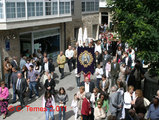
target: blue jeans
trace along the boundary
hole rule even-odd
[[[97,78],[97,80],[96,85],[99,90],[99,84],[102,79],[103,78]]]
[[[63,113],[63,120],[65,120],[65,111],[66,111],[65,107],[59,106],[59,120],[61,120],[62,116],[62,111]]]
[[[51,120],[54,120],[54,111],[52,107],[48,108],[47,107],[45,113],[46,117],[46,120],[49,120],[49,113],[51,117]]]
[[[80,87],[80,77],[76,77],[77,87]]]
[[[34,81],[29,83],[30,95],[29,95],[31,99],[32,97],[32,92],[34,89],[34,91],[37,97],[38,96],[39,96],[37,88],[37,83],[38,82]]]
[[[12,85],[13,89],[13,102],[16,102],[16,85],[14,84]]]

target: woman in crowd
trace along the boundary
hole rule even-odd
[[[47,120],[49,120],[49,113],[51,117],[51,120],[54,120],[54,111],[56,107],[55,105],[55,101],[54,96],[49,92],[51,91],[46,91],[44,96],[43,99],[43,108],[45,109],[46,119]]]
[[[54,95],[55,93],[55,81],[51,78],[51,74],[48,74],[48,78],[45,82],[44,86],[46,90],[50,91],[50,93]]]
[[[106,77],[109,78],[110,77],[111,65],[111,61],[108,61],[108,62],[105,67],[106,73]]]
[[[101,80],[99,85],[101,92],[108,93],[109,86],[109,82],[108,77],[107,79],[105,75],[102,76],[102,82]]]
[[[61,120],[62,116],[62,111],[63,113],[63,120],[67,120],[65,119],[66,105],[65,107],[67,100],[68,102],[68,95],[66,93],[64,88],[62,86],[59,90],[59,92],[57,96],[57,101],[59,105],[59,110],[60,108],[59,113],[59,120]]]
[[[119,79],[122,80],[123,83],[125,83],[126,75],[126,70],[127,68],[125,63],[123,63],[120,67]]]
[[[100,99],[99,101],[98,99],[97,106],[94,110],[94,117],[95,119],[93,120],[101,120],[105,118],[106,116],[106,114],[102,107],[103,103]]]
[[[77,92],[78,106],[78,115],[82,116],[81,115],[82,104],[85,97],[85,90],[84,86],[81,86],[78,92]]]
[[[122,48],[119,46],[116,52],[116,54],[117,62],[120,63],[121,62],[122,52]]]
[[[145,115],[146,111],[146,109],[144,103],[144,99],[142,90],[139,90],[139,89],[135,91],[136,98],[134,102],[133,106],[137,114],[143,114],[143,117]]]
[[[7,118],[6,117],[8,104],[9,97],[8,99],[9,95],[9,92],[7,87],[5,87],[5,82],[3,81],[1,82],[0,93],[0,102],[1,110],[1,114],[3,114],[3,119]]]
[[[101,102],[102,100],[102,107],[106,114],[107,114],[107,113],[109,109],[108,96],[108,94],[101,93],[98,100],[96,101],[100,100]],[[97,101],[96,103],[95,107],[97,107]]]
[[[133,88],[133,86],[129,86],[128,89],[128,91],[124,93],[124,102],[125,116],[125,120],[129,120],[130,118],[129,114],[129,110],[133,108],[133,106],[132,106],[134,102],[135,98],[134,86]]]
[[[91,93],[89,92],[88,91],[85,95],[85,97],[83,101],[82,106],[81,112],[83,120],[89,120],[90,119],[91,111],[91,105],[90,101]]]
[[[99,98],[100,94],[98,88],[94,88],[93,92],[90,99],[91,105],[91,111],[92,111],[91,115],[91,119],[94,119],[94,112],[95,104]]]
[[[41,73],[42,69],[41,71],[42,67],[43,66],[41,66],[39,61],[35,61],[34,64],[34,71],[39,72],[37,73]],[[42,89],[42,86],[40,82],[40,77],[37,82],[37,87],[41,89]]]

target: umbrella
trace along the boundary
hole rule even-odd
[[[83,38],[83,42],[84,42],[87,47],[88,45],[88,39],[87,32],[87,28],[85,28],[84,31]]]
[[[83,45],[82,36],[82,28],[79,28],[78,38],[78,42],[80,47]]]

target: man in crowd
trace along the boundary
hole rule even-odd
[[[15,56],[13,56],[13,60],[11,62],[12,67],[15,67],[17,70],[19,66],[18,67],[17,57]]]
[[[70,45],[66,51],[65,50],[65,55],[67,59],[69,70],[71,73],[72,69],[72,63],[74,52],[75,51],[73,51],[71,46]]]
[[[10,85],[13,89],[13,98],[12,103],[15,103],[16,101],[16,85],[17,81],[18,77],[17,79],[18,75],[17,77],[18,72],[16,68],[14,67],[12,68],[11,81],[11,85]]]
[[[65,54],[64,56],[63,51],[61,51],[57,58],[57,62],[59,69],[60,74],[61,72],[61,78],[59,79],[63,79],[64,77],[64,70],[66,59]]]
[[[116,62],[116,58],[114,58],[113,61],[113,63],[111,63],[111,86],[113,86],[117,83],[117,79],[120,71],[120,65]]]
[[[126,51],[125,56],[123,60],[123,63],[127,64],[125,65],[129,67],[127,68],[131,68],[132,64],[132,61],[131,56],[130,58],[127,52]]]
[[[10,76],[12,68],[12,65],[11,65],[8,57],[6,57],[4,62],[3,65],[4,70],[5,82],[7,87],[10,88]]]
[[[21,71],[26,63],[26,56],[22,56],[24,57],[21,57],[20,62],[20,69]]]
[[[86,93],[89,92],[93,93],[93,90],[95,87],[94,83],[91,81],[90,82],[88,77],[85,77],[85,80],[81,82],[81,86],[84,86],[85,87],[85,91]]]
[[[147,116],[147,119],[154,120],[159,120],[159,99],[156,95],[153,100],[153,104],[150,105]]]
[[[52,74],[52,76],[53,76],[55,69],[55,68],[52,62],[48,61],[48,58],[46,57],[44,57],[44,63],[42,67],[43,72],[48,71],[50,71],[48,72]]]
[[[39,95],[37,87],[37,82],[40,76],[40,74],[32,69],[35,67],[32,65],[30,65],[28,73],[28,80],[29,84],[30,92],[29,98],[32,99],[32,95],[33,89],[36,95],[36,99],[39,98]]]
[[[103,57],[103,68],[104,74],[105,72],[106,74],[105,69],[107,63],[111,58],[111,57],[105,49]]]
[[[26,92],[27,83],[25,79],[23,78],[21,73],[18,73],[17,76],[18,77],[16,85],[16,89],[20,102],[22,108],[25,107],[24,96],[25,91]]]
[[[72,63],[73,63],[73,69],[77,68],[76,67],[76,63],[77,55],[77,51],[75,47],[73,47],[73,51],[74,51]]]

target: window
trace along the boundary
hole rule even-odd
[[[86,11],[91,11],[91,2],[86,2]]]
[[[28,16],[30,17],[31,16],[35,16],[35,3],[33,2],[28,2],[27,6],[28,8]]]
[[[25,3],[23,2],[18,2],[17,5],[17,17],[22,18],[20,17],[25,17]]]
[[[99,9],[99,2],[95,2],[95,11],[98,11]]]
[[[66,14],[70,13],[70,2],[65,2],[65,12]]]
[[[90,11],[94,11],[94,2],[90,2]]]
[[[60,2],[60,14],[64,14],[64,2]]]
[[[46,15],[51,15],[51,2],[45,2],[45,7]]]
[[[71,12],[73,16],[74,13],[74,1],[71,1]]]
[[[7,18],[15,18],[16,17],[15,10],[15,3],[13,2],[7,2],[6,5],[6,10]]]
[[[82,12],[85,12],[85,2],[82,2]]]
[[[43,3],[41,2],[36,2],[36,16],[43,16]]]
[[[4,18],[3,17],[3,5],[4,4],[0,3],[0,19]]]
[[[53,2],[52,7],[52,14],[54,15],[58,14],[58,3],[57,2]]]

